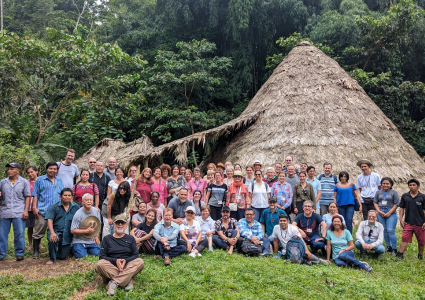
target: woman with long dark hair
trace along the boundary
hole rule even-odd
[[[119,184],[116,192],[111,194],[109,197],[107,208],[107,218],[104,218],[103,237],[113,232],[113,220],[117,215],[124,214],[126,209],[129,204],[129,201],[131,196],[131,192],[129,183],[125,180]],[[126,232],[128,234],[129,229],[127,225]]]
[[[171,169],[171,176],[168,180],[167,185],[169,191],[169,195],[173,197],[177,197],[178,193],[179,192],[181,188],[185,187],[186,183],[184,177],[185,176],[180,175],[180,170],[178,165],[174,165]]]
[[[116,178],[112,180],[108,183],[108,189],[107,196],[111,195],[112,192],[116,192],[118,187],[121,182],[126,181],[126,180],[124,177],[124,169],[120,167],[117,167],[115,170],[115,174]]]
[[[74,195],[74,200],[73,202],[77,203],[81,208],[82,206],[82,196],[87,193],[91,194],[93,196],[94,202],[95,202],[93,206],[97,208],[99,207],[99,191],[97,186],[95,183],[91,183],[89,182],[90,174],[89,170],[83,169],[80,174],[80,181],[75,184],[72,189],[73,197]]]

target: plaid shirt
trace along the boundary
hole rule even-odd
[[[245,218],[243,218],[239,220],[238,225],[241,236],[251,240],[252,237],[256,237],[260,240],[264,237],[264,233],[261,225],[258,221],[254,220],[252,226],[249,226],[249,225]]]
[[[271,189],[271,196],[272,196],[276,197],[278,201],[278,205],[284,207],[284,210],[285,209],[291,206],[293,199],[293,191],[291,186],[289,183],[285,182],[285,184],[281,185],[280,182],[275,182],[277,183],[274,183]]]

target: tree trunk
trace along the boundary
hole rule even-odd
[[[4,30],[3,29],[3,0],[0,0],[0,16],[1,14],[0,20],[1,18],[0,23],[1,23],[0,27],[0,31]]]

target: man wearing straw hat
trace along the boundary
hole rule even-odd
[[[368,214],[369,210],[375,210],[373,202],[376,192],[381,189],[381,179],[379,175],[375,172],[371,172],[370,167],[374,166],[368,159],[363,159],[357,162],[357,166],[361,169],[362,173],[357,178],[357,187],[360,191],[362,206],[362,211],[364,220],[368,220]]]
[[[129,226],[126,215],[122,214],[116,216],[113,221],[114,233],[106,236],[102,241],[99,259],[95,266],[95,270],[102,278],[105,283],[109,281],[107,294],[113,296],[118,286],[122,287],[128,292],[133,286],[135,276],[143,270],[144,266],[144,261],[138,257],[139,253],[135,238],[125,233],[126,227]]]
[[[71,247],[71,251],[76,258],[80,258],[84,257],[88,254],[98,256],[100,252],[100,242],[98,237],[101,226],[100,220],[101,216],[97,208],[93,207],[93,195],[87,193],[82,196],[82,201],[83,207],[76,212],[72,220],[71,227],[71,232],[73,235],[73,243]]]
[[[258,160],[255,160],[252,166],[254,170],[254,172],[258,170],[261,170],[263,168],[263,164]]]

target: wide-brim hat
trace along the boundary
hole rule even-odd
[[[84,230],[90,228],[88,227],[93,226],[94,232],[89,234],[83,234],[83,237],[86,238],[92,238],[98,235],[101,229],[101,223],[99,219],[95,216],[88,216],[81,222],[80,229]]]
[[[361,159],[363,160],[359,160],[357,163],[358,168],[359,167],[363,164],[366,164],[370,166],[371,168],[373,165],[370,161],[366,159]]]
[[[233,172],[235,173],[234,174],[233,177],[238,176],[243,177],[242,171],[238,170],[237,170]]]
[[[216,167],[217,168],[221,167],[221,169],[222,167],[224,171],[225,169],[225,165],[223,163],[219,162]]]
[[[262,167],[263,169],[263,165],[259,160],[255,160],[252,166],[253,167],[255,166],[253,165],[259,164],[261,169]]]

